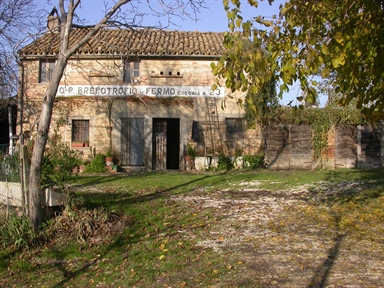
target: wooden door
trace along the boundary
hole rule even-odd
[[[121,155],[120,159],[121,161],[121,165],[136,166],[144,166],[144,118],[121,118]]]

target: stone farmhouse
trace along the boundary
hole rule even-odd
[[[247,153],[257,153],[261,146],[261,138],[256,136],[255,130],[246,130],[243,119],[244,111],[237,103],[241,95],[237,94],[228,97],[229,91],[221,86],[214,91],[210,89],[215,82],[210,64],[223,54],[224,33],[155,30],[147,29],[120,29],[104,28],[88,43],[80,48],[70,60],[66,68],[57,93],[50,131],[57,129],[64,140],[74,149],[79,149],[86,158],[90,154],[112,152],[118,165],[127,169],[163,170],[170,169],[184,169],[184,158],[188,145],[194,146],[199,155],[217,155],[220,151],[232,155],[236,149],[245,149]],[[44,35],[18,52],[21,62],[22,127],[22,131],[17,131],[32,138],[36,132],[42,97],[48,84],[59,48],[59,30],[52,25],[50,30]],[[87,33],[87,28],[73,28],[70,41],[75,42]],[[224,99],[226,107],[223,111],[221,107]]]
[[[244,120],[244,111],[237,102],[245,96],[238,93],[232,93],[223,86],[215,90],[210,89],[215,82],[210,65],[223,54],[224,33],[135,29],[115,29],[104,27],[97,35],[74,54],[67,65],[58,90],[54,107],[50,131],[57,131],[72,148],[80,150],[86,160],[99,153],[113,152],[115,163],[126,170],[183,170],[188,166],[184,159],[189,146],[195,147],[199,156],[218,156],[221,152],[228,156],[234,156],[237,151],[247,154],[265,153],[266,167],[273,169],[356,168],[372,168],[381,167],[384,160],[384,138],[383,127],[348,126],[332,127],[328,134],[328,143],[320,159],[314,159],[311,128],[307,125],[297,125],[285,124],[247,129]],[[21,80],[19,99],[19,121],[17,135],[23,134],[25,139],[33,139],[37,129],[42,98],[49,82],[59,49],[58,19],[49,18],[49,29],[46,34],[19,51]],[[73,28],[70,41],[74,43],[87,33],[87,28]]]

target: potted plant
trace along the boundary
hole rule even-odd
[[[193,169],[195,156],[196,156],[196,152],[194,147],[188,144],[186,154],[184,157],[186,170],[190,170]]]
[[[109,148],[106,153],[105,156],[105,161],[107,166],[113,166],[114,163],[113,158],[113,154],[111,149]]]
[[[71,147],[79,148],[80,147],[84,147],[84,142],[82,141],[73,141],[72,140]]]

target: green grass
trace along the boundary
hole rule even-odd
[[[175,201],[172,196],[208,196],[219,191],[226,191],[221,197],[240,198],[242,194],[230,194],[245,189],[244,182],[253,183],[253,189],[261,189],[271,191],[286,190],[311,184],[315,187],[310,190],[314,198],[307,199],[311,206],[288,211],[283,215],[278,215],[266,228],[277,233],[285,233],[295,225],[300,229],[309,225],[323,225],[328,229],[339,229],[339,232],[353,234],[357,237],[366,237],[372,241],[381,237],[382,230],[376,230],[377,219],[384,219],[383,208],[383,183],[382,170],[284,171],[259,170],[218,173],[209,172],[203,173],[159,173],[155,172],[132,175],[114,175],[81,176],[71,179],[77,197],[81,197],[88,209],[104,207],[121,215],[126,215],[130,220],[122,231],[116,235],[101,235],[105,241],[94,243],[59,238],[33,248],[15,251],[7,248],[0,251],[0,287],[168,287],[206,287],[218,285],[222,287],[264,287],[259,278],[240,278],[245,268],[240,252],[224,254],[217,253],[211,248],[204,248],[195,245],[212,232],[213,227],[217,227],[225,217],[218,208],[205,208],[196,203]],[[321,181],[327,181],[328,185],[354,181],[365,184],[364,189],[356,193],[341,193],[328,197],[324,191],[316,189],[316,183],[325,183]],[[302,222],[304,226],[297,226],[298,221]],[[218,239],[227,235],[217,235]]]

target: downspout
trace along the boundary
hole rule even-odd
[[[24,148],[23,125],[23,111],[24,79],[24,74],[25,72],[23,63],[20,61],[18,61],[19,69],[19,88],[18,111],[18,121],[19,129],[19,136],[20,152],[19,171],[21,184],[22,206],[22,211],[25,216],[29,214],[27,202],[28,197],[26,187],[27,187],[26,178],[27,180],[26,174],[26,170],[25,172],[26,167],[24,164],[26,157],[26,149]]]
[[[108,101],[108,128],[109,146],[110,152],[114,153],[113,152],[112,145],[112,110],[114,99],[110,100],[112,101]]]
[[[8,106],[8,116],[9,134],[9,152],[8,150],[9,155],[13,155],[13,133],[12,116],[12,107],[9,103]]]
[[[19,136],[19,138],[22,142],[22,138],[21,136],[23,133],[23,105],[24,85],[24,75],[25,71],[24,70],[24,66],[22,62],[18,61],[19,67],[20,67],[20,71],[19,75],[20,75],[19,81],[19,85],[20,89],[19,90],[18,109],[19,113],[18,114]],[[20,145],[24,145],[23,141],[22,143],[21,141]]]

